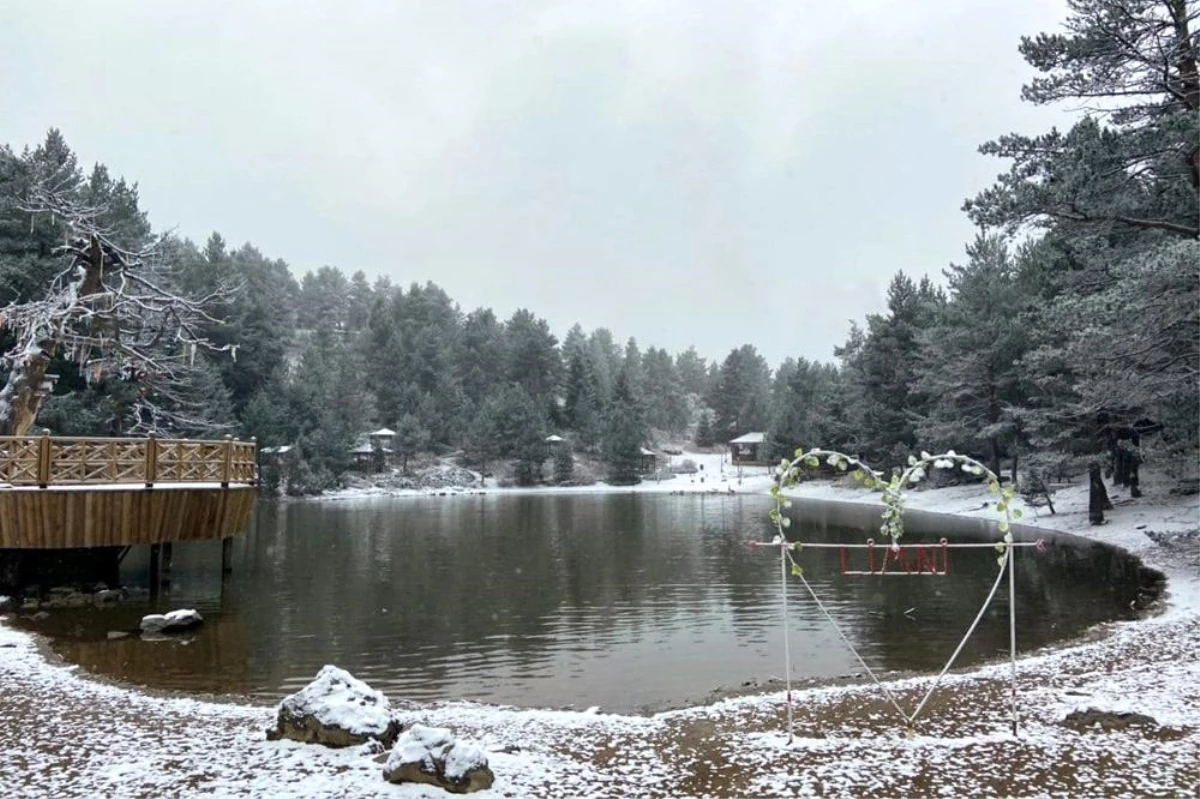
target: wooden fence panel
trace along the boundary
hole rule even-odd
[[[253,484],[257,481],[257,454],[255,442],[154,439],[127,439],[32,437],[0,437],[0,484],[41,486],[179,482]]]

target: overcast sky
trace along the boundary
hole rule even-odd
[[[99,161],[138,183],[153,222],[201,241],[213,230],[287,260],[297,275],[326,263],[407,284],[434,280],[467,310],[485,304],[503,318],[523,306],[546,318],[560,338],[574,321],[675,351],[693,344],[708,358],[751,342],[774,364],[790,355],[829,360],[852,320],[881,309],[888,280],[898,270],[937,277],[975,232],[960,210],[963,199],[989,184],[1004,166],[975,152],[980,142],[1011,130],[1039,131],[1064,121],[1063,113],[1021,104],[1019,88],[1031,74],[1016,50],[1020,35],[1057,29],[1065,15],[1063,0],[570,0],[374,2],[218,2],[9,0],[0,4],[0,142],[35,145],[51,125],[60,128],[85,165]]]

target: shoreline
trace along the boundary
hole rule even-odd
[[[1016,741],[1005,731],[1006,714],[993,708],[1007,687],[1007,663],[983,664],[947,674],[930,718],[919,723],[917,738],[905,738],[872,684],[802,685],[794,690],[798,740],[787,746],[784,696],[770,685],[755,686],[750,693],[643,716],[511,708],[450,701],[424,706],[399,705],[401,718],[449,726],[491,749],[497,785],[483,796],[625,796],[633,789],[644,795],[792,795],[796,793],[933,794],[936,786],[975,793],[1036,794],[1059,788],[1077,793],[1182,793],[1200,787],[1188,764],[1200,761],[1200,668],[1193,660],[1200,639],[1200,543],[1195,537],[1178,549],[1151,541],[1144,531],[1168,534],[1197,529],[1197,498],[1152,497],[1116,508],[1107,527],[1088,529],[1069,491],[1055,499],[1059,515],[1030,514],[1021,525],[1117,546],[1168,577],[1163,596],[1136,620],[1103,624],[1077,639],[1020,657],[1023,731]],[[36,637],[0,622],[0,743],[12,756],[0,768],[0,782],[16,786],[16,796],[177,793],[247,796],[297,795],[440,796],[383,784],[374,763],[353,751],[264,742],[262,731],[273,719],[273,706],[145,691],[96,680],[45,657]],[[907,508],[965,518],[996,518],[981,506],[978,486],[912,493]],[[1155,719],[1157,727],[1081,733],[1062,727],[1064,714],[1084,706],[1115,714],[1133,708]],[[874,505],[879,495],[807,483],[793,492],[795,498]],[[905,700],[929,684],[932,675],[889,675],[884,682]],[[965,770],[953,762],[964,747],[989,757]],[[197,720],[205,722],[205,736],[187,734]],[[62,726],[76,737],[63,741]],[[516,744],[519,752],[496,751]]]

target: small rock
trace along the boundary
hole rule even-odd
[[[130,636],[130,633],[126,631],[109,631],[107,634],[107,640],[114,640]]]
[[[201,615],[193,609],[181,609],[172,611],[166,614],[153,614],[143,617],[140,624],[140,629],[146,633],[173,633],[189,630],[199,626],[204,622]]]
[[[1072,712],[1065,717],[1061,724],[1078,732],[1086,732],[1098,728],[1103,731],[1109,732],[1122,730],[1132,727],[1146,727],[1155,728],[1159,726],[1155,719],[1147,715],[1131,712],[1104,711],[1093,708],[1089,708],[1085,710],[1077,710]]]
[[[359,746],[374,738],[386,746],[391,745],[400,733],[401,725],[392,717],[390,704],[385,696],[341,669],[327,664],[317,675],[313,682],[300,691],[285,698],[278,708],[276,727],[266,733],[269,740],[289,739],[307,743],[316,743],[331,747]]]
[[[80,592],[72,588],[57,587],[51,589],[47,598],[41,602],[41,607],[49,609],[75,609],[92,605],[92,596]]]
[[[98,606],[109,605],[119,603],[126,597],[126,593],[120,589],[106,589],[108,588],[96,592],[93,596],[94,603]]]
[[[23,601],[20,607],[20,610],[25,611],[35,611],[39,609],[40,604],[37,599],[29,598]]]
[[[381,742],[376,739],[372,738],[359,747],[359,754],[363,756],[378,756],[386,752],[386,748]]]
[[[469,793],[490,788],[494,782],[494,775],[489,766],[485,752],[475,744],[456,740],[448,729],[413,725],[399,737],[385,765],[383,773],[384,779],[392,783],[412,782],[434,785],[452,793]]]
[[[45,611],[37,611],[30,616],[31,620],[38,621],[49,618],[50,614]]]

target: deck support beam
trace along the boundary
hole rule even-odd
[[[161,578],[160,582],[162,587],[169,590],[172,580],[173,550],[173,542],[164,542],[162,545]]]
[[[159,594],[159,575],[161,555],[161,544],[151,544],[149,554],[149,591],[151,599],[155,599]]]
[[[232,571],[233,537],[226,537],[222,539],[222,561],[221,570],[223,575],[229,575]]]

